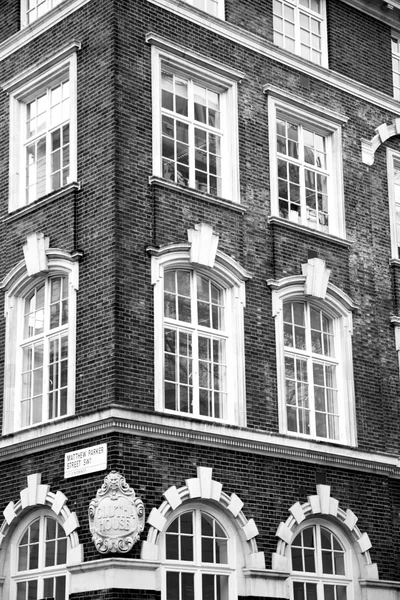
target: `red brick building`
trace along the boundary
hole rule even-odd
[[[400,2],[392,0],[0,0],[0,295],[4,319],[0,320],[1,393],[0,596],[3,600],[84,599],[234,600],[238,598],[304,600],[396,600],[400,591],[400,464],[399,460],[400,242]]]

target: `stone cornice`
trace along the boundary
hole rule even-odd
[[[147,0],[152,4],[174,13],[227,39],[263,56],[267,57],[279,63],[308,75],[329,85],[396,114],[400,114],[400,102],[386,94],[371,88],[335,71],[314,64],[278,47],[261,36],[225,21],[208,15],[204,12],[194,8],[182,0]],[[362,2],[358,2],[357,9]]]
[[[167,416],[157,413],[150,414],[140,413],[121,407],[115,406],[83,416],[77,416],[52,422],[38,427],[24,430],[15,434],[0,438],[0,463],[20,456],[60,447],[116,432],[136,436],[174,441],[280,458],[367,472],[371,472],[394,478],[400,478],[400,457],[390,454],[370,453],[347,447],[326,444],[242,428]]]

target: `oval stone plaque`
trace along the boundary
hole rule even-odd
[[[139,539],[140,535],[144,528],[145,513],[144,506],[141,500],[135,496],[135,492],[126,482],[125,478],[118,472],[112,471],[105,478],[102,487],[98,489],[96,498],[91,501],[89,507],[89,523],[93,541],[98,551],[103,554],[120,552],[127,553]]]

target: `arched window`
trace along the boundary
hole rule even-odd
[[[178,269],[166,271],[164,277],[164,375],[165,409],[180,412],[220,419],[227,419],[227,410],[226,346],[227,342],[225,296],[224,291],[209,278],[193,270]]]
[[[296,600],[349,600],[353,593],[353,566],[352,557],[353,553],[349,544],[338,531],[332,529],[331,524],[315,521],[312,525],[308,524],[298,531],[292,541],[290,549],[291,574],[291,599]]]
[[[355,306],[347,295],[334,285],[329,284],[323,297],[312,293],[312,288],[306,292],[304,276],[284,278],[276,282],[270,282],[273,287],[273,310],[276,326],[278,390],[279,405],[280,431],[285,434],[352,445],[356,445],[356,434],[352,353],[352,310]],[[319,268],[320,264],[304,266]],[[316,280],[323,280],[324,272]]]
[[[75,333],[76,293],[78,286],[78,263],[70,254],[56,249],[46,250],[45,257],[47,270],[29,277],[24,260],[18,264],[3,281],[2,286],[6,293],[6,347],[4,433],[8,433],[68,415],[74,413],[75,357]]]
[[[68,280],[67,276],[56,276],[47,278],[29,292],[25,297],[23,303],[23,328],[20,347],[22,364],[21,375],[21,428],[62,416],[67,415],[68,379],[68,325],[69,317]]]
[[[243,314],[246,280],[250,277],[234,260],[217,250],[213,267],[191,261],[191,244],[180,244],[158,249],[149,249],[152,253],[152,278],[154,286],[155,318],[155,405],[157,410],[179,417],[193,416],[203,419],[245,425],[245,390]]]
[[[15,560],[12,561],[11,584],[11,596],[17,600],[37,600],[43,598],[52,598],[56,600],[64,600],[68,599],[67,588],[67,575],[65,566],[67,561],[67,538],[63,528],[57,520],[48,514],[42,513],[32,520],[23,529],[19,528],[16,537]]]
[[[164,572],[164,599],[169,600],[226,600],[234,598],[236,594],[236,584],[234,575],[235,563],[235,550],[234,541],[220,520],[205,508],[196,507],[190,510],[186,510],[175,516],[167,526],[164,536],[163,554]]]
[[[283,333],[285,358],[285,397],[287,424],[287,431],[335,440],[340,440],[337,373],[338,367],[337,352],[335,348],[335,322],[333,318],[318,307],[304,301],[283,302]]]

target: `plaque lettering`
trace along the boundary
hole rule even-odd
[[[98,551],[103,554],[120,552],[127,553],[139,539],[144,528],[145,514],[143,502],[136,496],[134,491],[126,482],[125,478],[118,472],[112,471],[105,478],[102,487],[98,489],[96,498],[91,501],[89,507],[89,523],[93,541]]]

